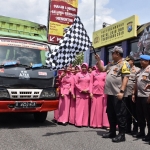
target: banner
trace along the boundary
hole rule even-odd
[[[125,40],[126,39],[132,38],[137,36],[137,27],[139,24],[139,20],[138,16],[134,15],[130,17],[116,23],[99,30],[94,32],[93,35],[93,44],[94,48],[98,48],[104,46],[121,41]]]
[[[77,14],[78,0],[51,0],[50,4],[49,17],[49,23],[48,38],[48,42],[54,44],[58,44],[60,40],[63,36],[65,28],[66,28],[73,24],[74,20],[74,18]]]

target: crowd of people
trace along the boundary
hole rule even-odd
[[[98,61],[94,67],[88,67],[88,64],[84,63],[80,66],[68,67],[59,71],[59,78],[60,94],[59,105],[58,109],[54,111],[54,119],[59,123],[57,124],[66,125],[69,123],[74,125],[77,127],[83,127],[81,126],[96,128],[106,128],[110,130],[101,137],[106,138],[112,138],[112,142],[120,142],[125,141],[125,133],[131,134],[133,137],[140,138],[144,141],[150,141],[150,96],[150,55],[141,55],[140,60],[141,68],[136,67],[134,64],[134,59],[131,55],[123,59],[123,50],[120,46],[115,46],[112,51],[112,56],[113,62],[110,62],[108,65],[104,66],[104,62],[100,58],[100,56],[96,54],[94,58]],[[145,136],[145,130],[147,124],[148,132]],[[118,127],[118,135],[116,135],[116,130]]]
[[[96,65],[92,68],[88,67],[88,64],[84,63],[80,66],[70,67],[65,68],[67,69],[62,69],[59,73],[60,89],[60,93],[59,106],[58,110],[54,111],[54,118],[59,124],[66,125],[69,123],[74,125],[77,127],[83,127],[81,126],[87,127],[89,126],[93,128],[109,128],[109,125],[107,117],[106,110],[107,97],[104,93],[104,87],[105,83],[106,73],[100,72],[97,67]]]

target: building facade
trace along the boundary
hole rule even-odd
[[[120,46],[122,47],[124,51],[123,56],[124,58],[129,55],[132,55],[135,59],[136,60],[135,63],[138,67],[139,65],[139,56],[142,54],[146,54],[150,55],[150,23],[145,23],[147,24],[140,25],[138,20],[138,16],[134,15],[130,17],[111,25],[100,30],[94,32],[93,35],[93,45],[96,51],[96,53],[98,53],[103,61],[104,61],[105,65],[112,61],[112,54],[110,53],[110,49],[111,51],[115,45]],[[96,65],[95,64],[95,56],[93,50],[91,50],[90,53],[90,60],[89,62],[90,66]]]

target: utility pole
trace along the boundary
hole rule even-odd
[[[96,0],[94,0],[94,32],[96,28]]]

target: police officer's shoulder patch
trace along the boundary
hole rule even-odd
[[[128,62],[127,61],[123,61],[123,65],[121,71],[122,74],[130,74],[130,66]]]

